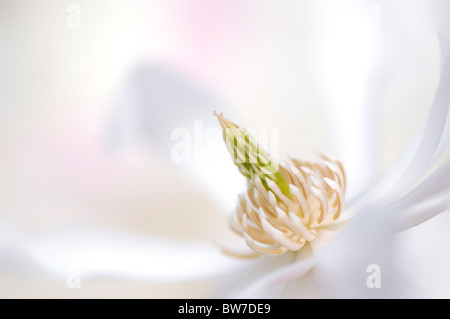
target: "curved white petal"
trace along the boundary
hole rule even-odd
[[[110,276],[115,277],[121,277],[145,281],[178,281],[209,278],[226,274],[255,261],[235,259],[223,255],[213,243],[201,243],[183,240],[169,240],[161,238],[138,236],[121,232],[109,231],[94,229],[73,229],[37,235],[27,238],[16,240],[21,248],[21,253],[39,268],[58,278],[65,278],[75,271],[79,273],[84,280]]]
[[[438,33],[441,57],[439,83],[427,118],[425,122],[423,131],[417,139],[413,139],[410,146],[391,169],[390,171],[385,174],[378,184],[372,187],[365,199],[370,198],[369,200],[377,199],[379,203],[391,203],[405,195],[426,172],[442,152],[448,147],[450,140],[450,114],[449,110],[450,106],[450,38],[449,25],[447,16],[450,11],[450,5],[444,1],[439,1],[437,9],[439,13],[437,34]]]
[[[437,169],[435,172],[425,179],[425,180],[406,196],[403,198],[398,200],[395,206],[399,208],[406,207],[406,208],[420,203],[427,200],[429,198],[441,193],[445,192],[450,193],[450,160]]]
[[[440,214],[445,212],[450,211],[450,192],[444,192],[418,204],[409,208],[404,211],[396,218],[397,222],[398,231],[403,231],[421,224],[434,217]]]
[[[415,297],[421,294],[410,283],[403,279],[394,264],[395,260],[392,250],[392,239],[396,230],[392,221],[392,211],[367,207],[367,209],[352,220],[343,231],[338,234],[331,243],[319,252],[317,256],[317,263],[314,269],[315,278],[320,284],[321,290],[326,298],[394,298]],[[381,287],[373,290],[366,284],[370,274],[371,264],[379,267],[381,271]]]
[[[235,296],[239,298],[267,298],[272,293],[279,290],[280,287],[275,287],[279,284],[284,284],[291,281],[300,279],[312,269],[316,263],[314,259],[309,259],[311,260],[298,261],[278,268],[270,273],[266,274],[246,287]],[[285,295],[279,295],[276,297],[286,297]]]
[[[398,200],[391,208],[395,215],[393,216],[398,227],[398,231],[402,231],[420,224],[439,214],[444,212],[450,209],[450,162],[446,162],[424,181],[404,198]]]

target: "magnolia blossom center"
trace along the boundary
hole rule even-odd
[[[259,176],[255,175],[250,179],[249,186],[246,193],[241,195],[238,207],[230,217],[230,227],[237,233],[243,236],[248,246],[258,254],[267,255],[278,255],[290,251],[298,251],[304,246],[306,242],[314,240],[317,236],[317,228],[330,226],[338,219],[344,206],[345,176],[342,166],[339,162],[325,157],[316,163],[296,160],[280,165],[280,172],[289,183],[290,197],[283,193],[275,182],[265,177],[268,190],[263,184]]]
[[[248,187],[246,193],[240,196],[239,205],[230,218],[230,226],[235,232],[244,237],[247,244],[257,255],[279,255],[289,251],[298,251],[308,242],[314,240],[318,235],[317,229],[335,224],[344,207],[345,175],[342,163],[323,155],[318,162],[303,161],[292,158],[288,163],[277,164],[273,159],[253,138],[246,130],[227,119],[221,114],[215,114],[223,128],[223,135],[227,148],[239,170],[248,179]],[[225,253],[238,256],[239,254],[230,250],[222,249]]]

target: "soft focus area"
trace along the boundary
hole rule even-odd
[[[234,166],[223,143],[214,110],[245,127],[276,129],[279,134],[279,158],[293,156],[312,160],[323,152],[343,161],[348,177],[347,200],[356,198],[390,168],[422,130],[438,84],[440,68],[439,44],[436,32],[436,15],[439,1],[273,0],[245,1],[172,0],[138,1],[58,0],[18,1],[0,0],[0,298],[207,298],[216,296],[216,283],[213,279],[189,280],[171,278],[144,280],[138,275],[116,276],[116,271],[126,269],[127,255],[122,256],[124,265],[116,264],[114,248],[125,242],[136,248],[133,258],[152,245],[166,254],[177,253],[159,242],[168,241],[201,243],[216,250],[215,241],[235,240],[228,227],[227,216],[236,205],[238,193],[245,188],[245,180]],[[446,213],[431,221],[400,234],[393,246],[399,268],[406,269],[403,275],[431,295],[435,292],[448,296],[450,258],[448,254],[450,216]],[[70,252],[80,241],[97,249],[92,256],[92,277],[86,278],[81,271],[81,286],[71,288],[66,278],[87,265],[70,264]],[[174,158],[174,147],[181,141],[177,131],[189,136],[189,153],[181,163]],[[109,257],[115,265],[106,270],[95,265],[108,264]],[[64,257],[54,250],[55,242],[65,251]],[[132,273],[144,273],[137,265],[130,265]],[[114,245],[105,245],[115,233],[125,237],[114,237]]]

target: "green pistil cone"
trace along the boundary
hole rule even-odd
[[[254,138],[243,128],[234,123],[228,119],[224,118],[223,114],[214,113],[223,129],[223,137],[227,148],[233,159],[234,164],[237,166],[242,175],[251,180],[254,175],[258,176],[266,189],[270,190],[264,178],[268,178],[274,181],[283,193],[290,198],[292,198],[289,188],[289,184],[279,171],[279,166],[277,162],[271,158],[270,154],[266,152],[262,146],[258,144]]]

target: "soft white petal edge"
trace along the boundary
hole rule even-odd
[[[450,130],[450,90],[447,89],[450,85],[450,43],[448,40],[450,34],[447,19],[445,13],[449,12],[450,7],[447,2],[439,2],[440,13],[437,32],[440,46],[441,60],[439,81],[435,96],[421,134],[412,140],[410,145],[399,159],[376,185],[362,195],[363,198],[356,199],[356,201],[362,201],[375,199],[379,202],[390,203],[395,202],[396,199],[406,194],[415,183],[430,167],[433,163],[445,150],[449,146],[450,140],[449,136],[447,135]]]
[[[450,193],[441,193],[441,194],[434,196],[426,201],[422,202],[421,203],[406,210],[399,215],[397,225],[398,231],[403,231],[413,227],[417,226],[442,213],[450,211]]]
[[[280,268],[266,275],[252,284],[245,288],[234,297],[241,298],[258,298],[265,297],[265,295],[274,285],[284,283],[301,278],[316,265],[316,260],[313,258],[306,260],[302,261],[298,261]]]
[[[43,270],[58,280],[67,279],[70,274],[75,271],[80,274],[83,280],[110,277],[116,277],[155,282],[162,281],[176,281],[206,279],[223,275],[256,261],[235,259],[223,255],[212,242],[200,242],[185,240],[171,240],[160,238],[139,236],[128,233],[95,229],[71,229],[30,236],[14,236],[14,243],[4,236],[0,239],[3,245],[10,245],[16,247],[15,252],[17,260],[27,260],[34,265],[28,265],[28,269]],[[0,260],[9,258],[0,251]]]

